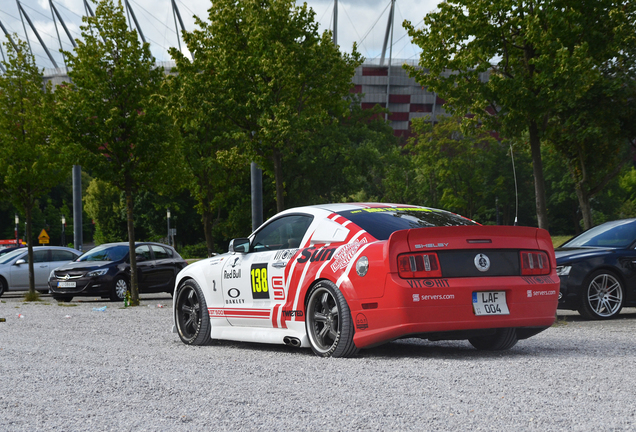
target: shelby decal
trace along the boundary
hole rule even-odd
[[[267,263],[260,264],[253,264],[250,273],[251,277],[252,295],[254,299],[269,299],[268,279],[267,270]]]
[[[444,287],[450,287],[449,283],[447,279],[414,279],[412,280],[407,280],[407,282],[411,288],[423,288]]]
[[[283,310],[283,315],[286,317],[301,317],[304,315],[302,310]]]
[[[526,283],[535,285],[538,284],[549,284],[554,283],[552,279],[548,276],[532,276],[528,277],[522,277],[522,278]]]
[[[241,269],[231,269],[229,270],[224,270],[223,275],[224,273],[224,279],[233,279],[240,278],[241,276]]]
[[[276,253],[274,259],[277,260],[288,260],[292,258],[298,251],[298,249],[284,249],[286,250],[281,250]]]
[[[310,250],[313,248],[304,249],[301,253],[302,257],[298,257],[297,262],[301,264],[308,261],[312,262],[319,261],[326,261],[330,260],[333,256],[336,249],[334,248],[320,249]]]
[[[368,322],[366,316],[363,314],[359,313],[356,317],[356,328],[362,330],[367,329],[368,327]]]
[[[272,289],[275,301],[276,300],[284,300],[285,298],[284,284],[284,280],[283,276],[272,276],[271,281]]]
[[[334,261],[330,266],[333,272],[335,272],[347,266],[355,254],[361,246],[367,243],[367,239],[363,237],[363,239],[359,241],[355,241],[346,245],[339,249],[334,257]]]
[[[446,247],[450,244],[448,243],[437,243],[435,244],[416,244],[415,247],[416,249],[427,248],[437,248]]]
[[[531,290],[527,290],[527,297],[532,298],[530,297],[537,296],[542,296],[555,295],[557,291],[553,290],[535,291]]]
[[[209,308],[209,315],[211,318],[214,317],[223,317],[224,315],[224,310],[222,309],[215,309]]]

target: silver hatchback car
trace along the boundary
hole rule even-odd
[[[48,292],[48,277],[52,270],[78,258],[82,253],[78,250],[66,247],[48,246],[38,246],[33,248],[35,288],[42,293]],[[24,247],[8,253],[0,257],[0,297],[8,290],[27,290],[29,287],[29,280],[28,249]]]

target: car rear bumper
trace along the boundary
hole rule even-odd
[[[393,274],[388,274],[386,280],[383,298],[361,300],[350,304],[355,331],[354,342],[360,348],[371,346],[411,335],[415,337],[433,333],[509,327],[535,329],[550,327],[555,320],[559,291],[559,284],[557,275],[520,277],[459,278],[416,280],[404,280]],[[506,303],[510,313],[506,315],[493,315],[479,316],[475,314],[473,307],[473,293],[485,291],[504,291],[506,295]]]

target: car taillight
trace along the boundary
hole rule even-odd
[[[442,274],[438,258],[436,253],[420,253],[416,254],[405,254],[398,256],[398,271],[401,278],[431,278],[442,277]]]
[[[550,273],[550,265],[548,256],[545,252],[537,251],[520,251],[521,263],[521,275],[546,275]]]

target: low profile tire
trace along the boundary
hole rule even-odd
[[[114,282],[109,297],[111,301],[122,301],[126,298],[126,293],[129,289],[129,285],[126,279],[122,278],[123,277],[118,277]]]
[[[475,348],[479,350],[492,351],[501,351],[511,349],[518,341],[516,330],[513,328],[501,328],[496,330],[495,334],[486,336],[481,336],[468,339],[469,343]]]
[[[63,295],[59,295],[53,294],[52,296],[54,300],[58,301],[59,302],[69,302],[72,300],[73,296]]]
[[[583,317],[596,320],[609,319],[618,315],[623,307],[624,301],[624,290],[622,284],[615,274],[608,271],[598,271],[591,274],[586,280],[583,286],[581,305],[578,310]]]
[[[175,301],[175,319],[178,335],[185,344],[192,345],[204,345],[210,342],[211,325],[206,302],[201,289],[195,281],[190,279],[182,283],[178,288]]]
[[[7,290],[7,283],[4,279],[0,277],[0,298]]]
[[[321,281],[312,288],[308,296],[305,325],[312,350],[317,355],[323,357],[348,357],[356,355],[359,350],[353,342],[354,328],[350,310],[344,297],[335,284],[329,281]]]

